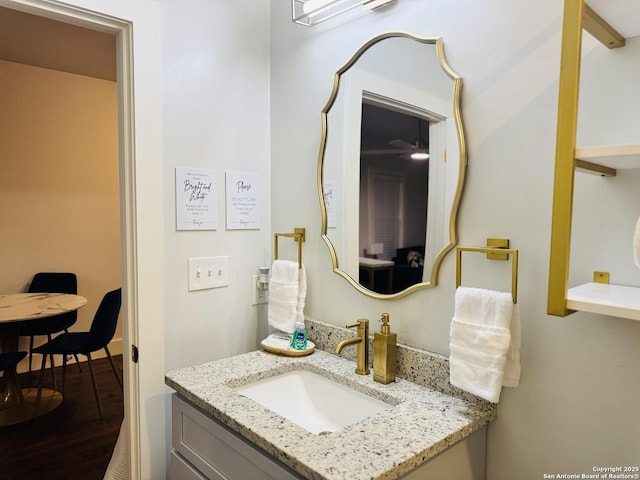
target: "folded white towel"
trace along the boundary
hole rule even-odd
[[[450,380],[451,384],[494,403],[498,402],[502,386],[515,386],[519,385],[520,368],[519,359],[520,337],[520,325],[518,307],[513,304],[511,294],[467,287],[460,287],[456,290],[455,301],[455,311],[450,330]],[[505,366],[509,357],[509,367]],[[509,369],[505,378],[505,368]]]
[[[638,218],[635,229],[633,243],[634,260],[636,265],[640,268],[640,218]]]
[[[513,301],[510,293],[508,293],[469,287],[460,287],[456,289],[455,300],[455,318],[462,321],[501,328],[510,328]]]
[[[451,326],[450,363],[450,383],[455,386],[494,403],[498,402],[501,389],[506,356],[510,341],[510,336],[506,330],[472,324],[458,321],[454,319]]]
[[[304,296],[306,293],[306,276],[303,269],[298,269],[298,263],[285,260],[275,260],[272,265],[269,286],[268,317],[268,322],[270,326],[278,330],[289,333],[293,333],[295,329],[295,325],[296,321],[304,321],[303,309],[304,307]],[[301,287],[301,279],[305,280],[302,290]],[[297,320],[301,316],[303,320]]]
[[[307,289],[306,272],[304,264],[302,264],[298,269],[298,291],[296,311],[296,322],[304,322],[304,308],[305,306]]]
[[[511,342],[505,365],[504,374],[502,382],[502,386],[509,387],[518,387],[521,373],[520,355],[521,339],[521,329],[520,314],[518,304],[514,304],[513,307],[510,329],[511,335]]]

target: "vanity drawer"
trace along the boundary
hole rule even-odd
[[[216,422],[175,394],[172,399],[172,446],[179,454],[203,474],[203,478],[228,480],[254,478],[280,480],[293,480],[301,478],[266,454],[222,425]],[[182,460],[172,455],[172,461]],[[201,478],[196,476],[192,477],[186,476],[184,478]]]
[[[171,451],[170,466],[170,474],[169,478],[172,480],[208,480],[200,472],[191,465],[174,450]]]

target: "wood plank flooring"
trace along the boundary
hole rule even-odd
[[[63,480],[99,480],[103,478],[117,439],[123,417],[123,395],[106,358],[93,361],[105,419],[100,419],[92,388],[88,365],[83,361],[81,373],[75,364],[68,365],[65,391],[63,403],[53,411],[39,418],[20,424],[0,427],[0,480],[28,480],[32,479]],[[26,388],[37,383],[38,375],[33,372],[20,375],[21,387]],[[122,355],[113,357],[122,379]],[[57,367],[58,388],[61,388],[61,367]],[[40,357],[36,355],[35,362],[40,364]],[[52,381],[48,371],[46,382]],[[55,362],[61,362],[58,355]]]

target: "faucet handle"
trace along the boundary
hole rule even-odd
[[[369,320],[367,319],[360,319],[356,322],[358,323],[346,325],[345,328],[354,328],[359,327],[364,324],[364,325],[368,324]]]

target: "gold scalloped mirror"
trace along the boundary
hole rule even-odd
[[[318,183],[322,220],[322,237],[328,246],[334,270],[365,295],[381,299],[399,298],[419,289],[436,286],[440,263],[457,242],[456,218],[465,179],[466,151],[460,106],[462,80],[446,63],[442,39],[422,37],[402,32],[392,32],[377,36],[363,45],[335,75],[333,90],[322,112],[322,133],[318,164]]]

